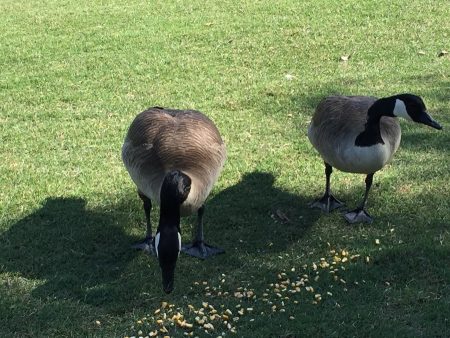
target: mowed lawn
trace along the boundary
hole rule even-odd
[[[450,3],[446,0],[371,1],[367,0],[269,1],[169,1],[1,0],[0,9],[0,337],[89,336],[117,337],[134,336],[262,337],[350,336],[450,337],[450,55],[443,52],[450,49]],[[163,294],[158,260],[129,248],[145,234],[142,205],[120,159],[122,141],[133,116],[154,105],[201,110],[215,121],[229,149],[225,168],[208,200],[205,216],[205,240],[226,250],[226,254],[202,261],[181,254],[177,267],[174,293]],[[402,120],[402,144],[393,161],[375,176],[367,210],[376,219],[372,225],[347,225],[339,212],[328,215],[308,208],[308,203],[324,192],[324,165],[305,134],[315,107],[322,97],[332,94],[387,96],[408,91],[422,96],[432,116],[445,127],[440,131]],[[364,191],[364,176],[333,172],[332,188],[336,196],[352,208],[360,202]],[[189,241],[195,217],[182,220],[183,241]],[[158,223],[158,208],[153,208],[153,225]]]

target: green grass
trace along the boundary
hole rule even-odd
[[[193,323],[196,315],[187,308],[190,303],[197,309],[206,301],[222,313],[228,307],[236,317],[237,305],[255,309],[234,323],[237,335],[230,334],[221,320],[213,321],[217,329],[211,336],[270,337],[337,336],[450,336],[450,177],[449,146],[450,57],[437,57],[441,50],[450,49],[450,4],[445,0],[373,1],[178,1],[0,1],[0,157],[0,336],[133,336],[143,329],[143,336],[156,327],[154,311],[166,300]],[[134,115],[152,105],[202,110],[215,121],[229,149],[226,166],[208,201],[205,217],[206,238],[210,243],[225,248],[226,254],[202,262],[181,255],[177,268],[175,290],[169,297],[163,294],[157,260],[128,248],[144,234],[142,206],[120,159],[121,142]],[[306,138],[306,128],[320,97],[334,93],[385,96],[403,92],[421,94],[434,118],[444,125],[443,132],[402,121],[403,142],[392,164],[375,175],[375,183],[369,199],[369,211],[376,219],[372,225],[348,226],[339,214],[324,215],[306,206],[323,192],[323,163]],[[353,207],[363,197],[363,176],[334,172],[331,184],[336,195]],[[282,301],[273,289],[283,271],[293,282],[305,274],[314,290],[291,294]],[[337,282],[327,268],[312,268],[322,258],[331,263],[333,252],[345,250],[358,258],[338,263]],[[182,220],[183,240],[188,242],[195,217]],[[254,291],[257,299],[235,298],[239,286]],[[170,328],[170,336],[182,336],[183,330]],[[341,55],[351,55],[349,62],[339,62]],[[318,304],[313,303],[315,293],[323,295]],[[284,307],[285,312],[272,311],[271,306]],[[198,328],[194,335],[207,335]],[[157,208],[151,218],[157,223]],[[279,220],[284,213],[290,221]]]

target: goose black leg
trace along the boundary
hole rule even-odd
[[[350,224],[362,222],[360,223],[367,223],[369,224],[373,222],[373,218],[367,213],[365,209],[369,192],[370,189],[373,181],[373,177],[374,173],[367,175],[365,180],[366,186],[366,188],[364,198],[360,206],[354,210],[350,211],[345,214],[344,213],[344,217]]]
[[[332,171],[332,166],[325,162],[326,188],[323,197],[311,203],[310,206],[312,208],[318,208],[327,213],[331,212],[333,210],[344,206],[344,204],[333,196],[330,192],[330,179]]]
[[[146,235],[145,239],[132,245],[132,248],[142,250],[152,255],[155,255],[154,240],[153,240],[151,224],[150,218],[150,214],[152,207],[151,200],[141,192],[138,192],[139,196],[142,200],[146,219],[146,227],[147,225]]]
[[[187,254],[191,256],[203,259],[207,258],[207,257],[219,254],[224,253],[223,249],[215,247],[209,245],[204,242],[203,227],[203,216],[205,208],[204,205],[198,210],[198,222],[196,230],[196,234],[192,243],[182,246],[182,251]]]

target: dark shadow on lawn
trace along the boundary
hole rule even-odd
[[[100,211],[94,211],[86,209],[86,201],[80,198],[47,198],[40,209],[15,223],[0,237],[0,241],[2,249],[0,253],[0,265],[5,271],[16,272],[27,278],[45,280],[44,284],[33,290],[33,295],[39,298],[56,297],[62,299],[73,298],[80,299],[88,303],[103,303],[109,296],[107,291],[103,289],[104,285],[115,281],[135,254],[129,248],[128,244],[131,240],[119,226],[114,212]]]
[[[94,305],[111,306],[118,311],[128,303],[134,306],[148,305],[163,296],[157,260],[130,248],[130,244],[139,239],[125,234],[122,224],[127,224],[128,213],[122,211],[130,207],[124,204],[125,199],[117,205],[102,209],[87,209],[85,200],[78,198],[48,198],[39,209],[14,224],[0,236],[1,249],[0,256],[0,265],[5,272],[16,273],[26,278],[42,280],[43,284],[32,290],[32,295],[37,298],[72,299]],[[244,176],[241,182],[217,194],[206,204],[205,223],[205,238],[208,243],[225,248],[226,254],[203,261],[182,255],[177,265],[174,297],[180,296],[196,280],[211,278],[221,272],[242,268],[242,254],[253,254],[284,251],[291,243],[299,240],[321,214],[309,209],[304,198],[274,187],[275,179],[272,174],[255,172]],[[143,217],[143,212],[138,207],[136,214]]]
[[[212,238],[214,242],[221,245],[227,250],[237,248],[240,252],[244,251],[248,252],[262,250],[271,242],[272,250],[284,250],[293,242],[300,240],[309,227],[313,224],[321,214],[312,211],[308,206],[309,200],[302,196],[275,187],[275,178],[271,173],[254,172],[245,175],[239,183],[224,190],[215,196],[206,204],[205,225],[206,238]]]

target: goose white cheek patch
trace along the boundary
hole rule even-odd
[[[395,103],[394,112],[393,110],[394,115],[398,117],[402,117],[408,120],[411,120],[411,118],[407,112],[407,110],[405,104],[402,100],[398,99],[396,99]]]
[[[155,236],[155,249],[157,257],[159,257],[159,253],[158,250],[160,238],[160,233],[158,232]]]

